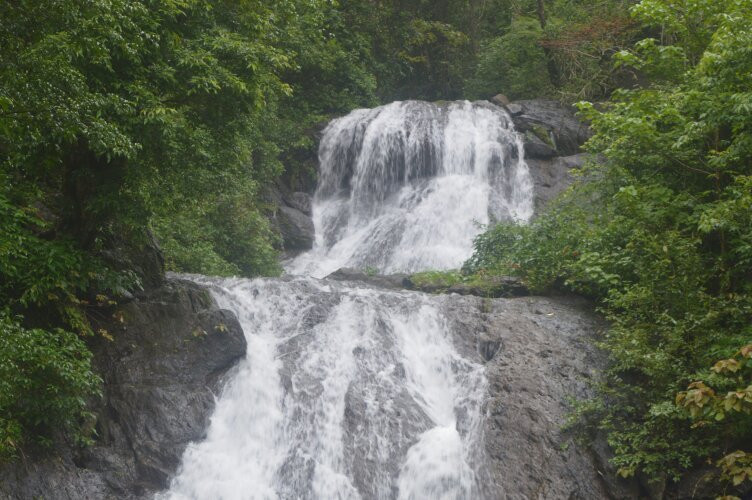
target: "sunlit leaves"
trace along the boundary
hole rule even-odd
[[[717,462],[717,466],[721,468],[724,478],[730,480],[734,486],[740,485],[745,481],[752,481],[752,455],[746,453],[742,451],[738,450],[725,456]]]
[[[711,371],[726,378],[730,384],[737,385],[741,383],[749,384],[745,387],[739,387],[724,394],[718,394],[701,381],[693,382],[686,390],[677,394],[676,403],[687,411],[696,422],[696,426],[703,425],[707,419],[722,421],[737,414],[746,415],[752,415],[752,352],[752,345],[746,345],[737,351],[734,357],[718,361],[712,366]],[[722,477],[736,486],[747,480],[752,481],[752,456],[740,450],[726,455],[717,461],[717,465],[721,470]]]
[[[710,369],[717,373],[734,373],[738,371],[742,367],[739,361],[735,359],[728,359],[719,361]]]

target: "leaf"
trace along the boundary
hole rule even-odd
[[[106,329],[100,328],[98,331],[99,335],[111,342],[113,342],[114,338]]]
[[[740,354],[745,358],[752,358],[752,344],[744,346],[740,349],[739,354]]]
[[[623,478],[628,478],[633,476],[636,470],[632,467],[622,467],[617,470],[617,474]]]
[[[741,369],[741,365],[739,361],[732,358],[728,359],[719,361],[711,368],[714,372],[719,373],[723,373],[727,372],[731,373],[735,373]]]

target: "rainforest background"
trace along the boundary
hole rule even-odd
[[[294,186],[314,183],[315,130],[334,115],[399,99],[487,99],[500,92],[512,99],[548,97],[579,106],[595,133],[587,147],[594,157],[576,185],[528,227],[499,225],[481,236],[463,272],[474,280],[499,274],[519,274],[533,290],[545,293],[564,290],[593,297],[612,324],[602,341],[613,362],[596,400],[580,403],[573,421],[587,433],[606,432],[621,473],[671,481],[708,460],[730,481],[741,483],[751,478],[752,397],[752,289],[752,6],[748,0],[441,0],[437,1],[361,0],[7,0],[0,5],[0,460],[14,460],[27,447],[49,444],[56,434],[85,444],[93,439],[86,403],[100,390],[86,343],[111,333],[91,328],[91,320],[112,304],[160,281],[158,243],[169,270],[208,274],[253,276],[278,274],[279,237],[269,223],[270,204],[264,191],[278,181]]]

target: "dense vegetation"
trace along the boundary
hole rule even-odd
[[[675,478],[704,459],[717,460],[732,482],[750,477],[751,401],[749,383],[752,306],[752,6],[748,0],[377,0],[240,0],[9,0],[0,5],[0,458],[12,458],[32,442],[47,442],[60,429],[84,443],[90,436],[76,431],[87,418],[87,399],[97,396],[98,380],[92,373],[87,341],[110,333],[93,329],[89,319],[126,293],[156,284],[159,272],[143,260],[157,237],[169,269],[224,275],[276,274],[279,239],[269,222],[265,190],[280,179],[294,188],[311,182],[312,131],[332,115],[396,99],[488,98],[501,91],[511,98],[551,97],[567,101],[610,99],[606,105],[580,105],[596,132],[588,147],[600,159],[583,172],[582,181],[528,227],[499,225],[480,237],[466,271],[480,284],[484,276],[515,273],[536,290],[566,288],[595,298],[613,325],[602,341],[613,361],[598,398],[579,407],[583,418],[606,431],[622,473]],[[446,284],[469,279],[456,274]]]
[[[168,269],[224,275],[276,274],[279,238],[270,224],[264,191],[281,176],[293,188],[311,182],[312,130],[331,115],[400,98],[488,97],[502,90],[514,97],[581,95],[603,96],[613,85],[608,58],[631,34],[622,2],[611,0],[596,3],[570,0],[406,1],[248,0],[233,2],[210,0],[9,0],[0,4],[0,326],[0,458],[14,456],[25,443],[48,440],[56,431],[74,429],[86,414],[86,400],[97,393],[85,339],[111,333],[93,329],[90,320],[129,292],[157,284],[161,270],[154,256],[154,238],[161,245]]]
[[[615,56],[615,64],[639,74],[643,86],[617,90],[606,105],[579,104],[583,115],[590,120],[595,134],[586,147],[598,158],[582,172],[579,182],[546,212],[527,227],[499,225],[477,239],[475,256],[468,262],[466,271],[488,275],[516,273],[538,292],[562,287],[595,298],[612,325],[601,341],[612,363],[596,399],[580,405],[579,414],[606,433],[621,474],[640,474],[655,479],[677,480],[688,469],[705,461],[717,462],[726,478],[737,484],[751,478],[752,429],[752,388],[749,377],[752,329],[752,4],[748,0],[643,0],[631,10],[647,32],[660,27],[660,39],[647,38]]]
[[[332,103],[311,103],[308,109],[290,106],[297,78],[305,78],[305,71],[336,75],[344,84],[338,89],[321,88],[325,79],[310,85],[306,91],[326,93],[344,110],[371,96],[373,86],[352,54],[358,44],[328,39],[328,26],[341,27],[336,10],[324,2],[104,1],[36,1],[5,1],[0,8],[0,216],[0,305],[3,340],[0,345],[0,456],[12,456],[31,435],[44,440],[59,428],[69,428],[85,414],[86,398],[96,393],[96,379],[90,372],[88,349],[76,336],[94,336],[88,317],[123,293],[158,282],[160,270],[141,263],[153,239],[145,228],[151,227],[164,247],[170,268],[220,274],[274,273],[277,269],[274,235],[263,212],[259,191],[281,173],[281,145],[299,146],[302,128]]]

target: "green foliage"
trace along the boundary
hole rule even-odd
[[[612,56],[635,40],[639,32],[638,26],[629,17],[629,7],[635,2],[627,0],[610,0],[595,2],[558,1],[553,4],[544,37],[540,43],[546,49],[548,57],[556,71],[557,86],[556,93],[560,99],[571,102],[583,99],[602,99],[609,96],[612,91],[621,85],[634,83],[635,79],[611,63]]]
[[[481,49],[474,78],[469,85],[470,93],[480,96],[491,96],[502,91],[512,99],[533,97],[548,94],[551,88],[551,84],[547,70],[546,56],[540,43],[543,33],[538,20],[526,17],[521,17],[514,20],[505,34],[487,41]]]
[[[368,52],[368,42],[350,31],[337,4],[321,0],[221,2],[210,0],[157,2],[121,0],[21,1],[0,3],[0,180],[0,306],[23,316],[23,327],[40,339],[44,332],[62,351],[71,344],[67,330],[83,335],[93,334],[87,315],[96,307],[109,304],[118,294],[159,277],[137,275],[130,256],[138,256],[149,237],[145,230],[150,227],[163,243],[169,268],[186,271],[253,276],[279,273],[276,247],[278,238],[269,226],[261,193],[284,171],[280,160],[312,147],[309,128],[326,115],[372,101],[376,80],[359,58]],[[50,427],[25,425],[18,405],[4,406],[3,426],[14,433],[16,443]],[[41,358],[28,358],[29,380],[44,372]],[[19,398],[32,397],[30,383],[13,385]]]
[[[695,423],[695,427],[717,427],[716,432],[727,434],[731,431],[730,440],[738,440],[742,429],[749,429],[752,409],[752,345],[746,345],[736,352],[733,357],[721,360],[715,363],[706,379],[719,390],[726,390],[725,396],[701,381],[692,382],[686,390],[676,394],[676,404],[688,412]],[[716,462],[721,469],[722,478],[737,486],[746,481],[752,481],[752,455],[740,450],[737,450],[724,456]],[[721,421],[725,425],[718,425]]]
[[[137,277],[131,272],[115,273],[80,249],[72,239],[65,238],[49,239],[50,223],[40,218],[39,212],[45,208],[18,207],[11,203],[4,188],[0,188],[0,317],[0,462],[16,457],[24,446],[34,443],[46,443],[54,433],[69,433],[78,441],[84,443],[87,437],[78,430],[78,425],[87,414],[85,406],[87,398],[97,395],[99,379],[91,370],[89,352],[84,342],[76,335],[95,335],[88,317],[88,311],[101,305],[109,305],[112,296],[118,296],[122,291],[139,285]],[[27,312],[28,323],[44,328],[26,328],[19,325],[23,318],[11,316],[10,310]],[[111,340],[107,332],[101,330],[96,333]],[[63,325],[66,329],[54,328],[49,325]],[[95,289],[100,292],[95,297],[91,292]]]
[[[463,282],[463,275],[457,271],[426,271],[413,274],[410,276],[410,280],[417,289],[427,289],[429,288],[438,291],[446,291],[450,286]]]
[[[247,206],[248,199],[244,196],[229,197],[220,195],[210,207],[202,201],[191,204],[189,199],[182,205],[180,210],[162,217],[153,217],[152,222],[155,233],[160,236],[160,242],[166,258],[167,269],[220,276],[244,275],[249,276],[260,274],[270,276],[279,274],[280,270],[274,245],[276,237],[270,229],[268,221],[253,204]]]
[[[417,99],[436,100],[462,97],[463,82],[473,57],[473,35],[477,27],[480,10],[477,2],[458,2],[454,0],[421,0],[413,2],[394,0],[375,2],[361,1],[343,2],[339,5],[340,17],[347,25],[338,33],[341,40],[347,42],[347,46],[356,49],[360,70],[353,74],[360,76],[357,81],[369,81],[374,92],[383,102],[398,99]],[[347,66],[353,67],[352,59]]]
[[[338,54],[342,47],[357,55],[357,66],[351,57],[340,68],[350,70],[353,77],[337,78],[338,85],[328,86],[328,95],[341,96],[337,88],[350,87],[353,82],[372,82],[372,88],[382,101],[417,98],[435,101],[458,98],[488,98],[500,92],[516,98],[549,95],[569,100],[607,95],[615,84],[614,72],[609,60],[611,55],[625,46],[635,35],[627,12],[632,0],[601,0],[597,2],[578,0],[544,1],[543,20],[536,0],[489,0],[485,1],[423,0],[408,2],[390,0],[381,2],[351,1],[325,10],[324,16],[333,28],[331,54]],[[327,101],[325,95],[318,98]]]
[[[704,53],[711,39],[716,32],[723,17],[730,12],[742,10],[747,7],[743,1],[733,0],[721,0],[714,2],[710,2],[702,0],[644,0],[636,4],[632,10],[634,17],[647,27],[660,28],[663,39],[662,42],[666,45],[680,46],[695,63]]]
[[[368,276],[376,276],[379,274],[379,270],[374,267],[368,266],[362,270]]]
[[[247,176],[258,181],[268,178],[280,169],[267,142],[253,140],[259,137],[260,114],[269,101],[290,91],[278,74],[292,65],[289,58],[279,46],[279,27],[272,21],[287,16],[292,2],[275,2],[274,9],[259,1],[238,5],[206,1],[157,3],[121,1],[69,2],[9,2],[0,7],[4,21],[0,41],[5,63],[0,73],[4,110],[1,115],[3,170],[17,191],[33,195],[19,202],[28,204],[57,192],[61,195],[51,210],[61,217],[59,229],[69,234],[84,250],[101,251],[118,233],[142,230],[152,213],[171,205],[171,197],[205,195],[210,198],[229,185],[233,176]]]
[[[752,169],[752,107],[749,98],[752,88],[752,5],[747,1],[717,2],[705,1],[681,2],[687,9],[677,9],[671,0],[642,1],[634,10],[639,21],[658,20],[672,29],[669,46],[652,39],[638,43],[633,51],[619,53],[616,63],[634,68],[651,77],[649,86],[616,92],[604,111],[583,103],[580,110],[591,122],[595,135],[587,145],[598,160],[584,169],[577,184],[527,227],[498,226],[477,238],[475,256],[466,264],[467,271],[494,274],[518,273],[534,291],[565,288],[594,298],[612,325],[600,341],[612,361],[598,400],[582,406],[582,416],[605,431],[616,456],[613,461],[623,475],[638,473],[675,478],[707,457],[722,457],[727,439],[746,444],[752,441],[752,423],[747,415],[713,421],[712,425],[695,426],[687,413],[674,404],[674,396],[693,381],[706,379],[706,368],[717,359],[729,355],[752,338]],[[703,30],[685,32],[687,10],[700,12]]]
[[[101,292],[116,296],[123,291],[138,285],[138,278],[132,273],[114,273],[100,262],[81,251],[72,240],[64,238],[53,239],[45,238],[45,232],[50,230],[50,224],[39,217],[38,211],[30,207],[17,207],[10,202],[4,189],[0,188],[0,274],[0,300],[4,307],[11,307],[16,310],[29,310],[34,312],[38,324],[62,324],[84,336],[93,334],[85,312],[89,291],[95,288]]]
[[[49,441],[45,437],[57,432],[75,429],[82,420],[91,416],[86,410],[86,399],[97,395],[101,381],[91,370],[90,354],[86,346],[75,334],[58,329],[50,331],[24,328],[6,312],[0,312],[0,462],[15,457],[27,442],[28,436],[37,436],[38,444],[44,444]],[[74,437],[85,441],[89,437],[74,431]]]
[[[570,1],[544,2],[544,11],[538,10],[538,1],[499,1],[496,23],[486,29],[479,46],[473,75],[466,80],[466,89],[472,97],[486,98],[501,92],[514,99],[539,97],[547,95],[569,101],[587,98],[602,98],[616,87],[619,74],[610,63],[610,56],[627,45],[635,36],[634,24],[628,16],[629,1],[607,0],[598,2]]]
[[[456,270],[448,271],[428,271],[416,273],[409,276],[409,280],[413,289],[419,290],[431,293],[444,293],[448,292],[469,293],[473,295],[489,298],[509,296],[510,291],[508,282],[493,275],[484,272],[472,273]]]

